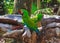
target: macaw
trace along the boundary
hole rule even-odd
[[[40,30],[39,32],[37,24],[33,21],[31,19],[28,14],[28,11],[24,9],[22,9],[23,13],[23,16],[22,16],[25,26],[26,24],[28,28],[32,31],[34,31],[38,34],[40,34]],[[41,21],[41,18],[39,18],[41,16],[38,16],[38,20],[40,19]]]

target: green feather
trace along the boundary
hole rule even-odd
[[[43,17],[43,14],[41,13],[37,15],[37,21],[41,21]]]
[[[32,20],[36,23],[39,21],[41,21],[43,17],[43,14],[42,13],[38,13],[40,14],[36,14],[38,15],[31,18],[31,20]]]
[[[30,30],[34,31],[39,30],[36,28],[38,28],[35,22],[31,20],[31,19],[28,14],[28,11],[23,9],[23,19],[24,23],[28,26]]]

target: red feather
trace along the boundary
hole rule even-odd
[[[19,12],[17,13],[22,14],[22,11],[20,10],[17,11]]]

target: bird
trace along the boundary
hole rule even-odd
[[[27,10],[26,9],[22,9],[23,13],[22,19],[23,19],[25,25],[27,25],[27,26],[31,31],[35,31],[36,33],[40,35],[40,30],[39,32],[37,24],[33,21],[31,19],[29,15]],[[36,16],[38,16],[37,20],[41,20],[42,19],[42,15],[40,14],[38,15]]]

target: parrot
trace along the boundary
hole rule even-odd
[[[37,21],[41,21],[43,17],[43,15],[44,14],[40,13],[38,14],[37,15]]]
[[[18,13],[21,14],[21,10],[18,10]]]
[[[35,22],[36,23],[42,20],[43,16],[42,13],[38,13],[40,14],[34,15],[35,16],[31,17],[31,20]]]
[[[32,31],[35,31],[39,36],[40,34],[40,30],[39,32],[37,24],[33,21],[31,19],[29,15],[28,16],[28,11],[24,9],[22,9],[23,13],[22,20],[23,18],[24,24],[26,24],[28,28]],[[39,20],[39,17],[38,18]]]

